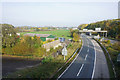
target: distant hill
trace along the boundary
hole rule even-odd
[[[93,23],[91,23],[86,26],[84,25],[86,24],[78,26],[79,29],[85,28],[90,29],[94,29],[99,27],[103,30],[107,30],[108,32],[108,37],[114,38],[115,39],[120,40],[120,19],[114,19],[110,20],[106,20]]]

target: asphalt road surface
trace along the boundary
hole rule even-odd
[[[97,42],[90,38],[89,38],[85,35],[80,35],[82,36],[83,44],[81,48],[81,49],[76,57],[72,62],[66,69],[58,78],[59,80],[67,78],[77,79],[82,78],[94,79],[97,78],[109,78],[109,73],[107,64],[105,56],[101,48],[98,44]]]

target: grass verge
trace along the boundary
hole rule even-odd
[[[68,51],[68,55],[66,56],[66,60],[62,59],[65,58],[61,55],[59,55],[55,58],[51,56],[48,57],[41,62],[43,63],[41,63],[37,66],[36,67],[28,68],[18,71],[12,74],[10,74],[7,76],[3,78],[36,78],[45,79],[50,78],[63,64],[64,66],[64,64],[70,57],[77,48],[80,48],[81,44],[81,43],[74,42],[70,44],[73,46],[69,46]],[[70,62],[66,65],[67,66],[68,66]],[[57,77],[52,77],[55,78]]]

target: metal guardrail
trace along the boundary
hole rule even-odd
[[[63,66],[56,71],[55,74],[61,70],[73,57],[79,49],[78,47],[77,49],[73,54],[63,65]],[[52,78],[54,75],[51,77]]]
[[[73,54],[64,64],[57,72],[58,72],[67,64],[76,53],[77,52],[79,48],[73,53]]]
[[[109,53],[105,47],[106,46],[101,45],[103,44],[101,43],[97,40],[97,41],[104,49],[108,55],[110,61],[112,65],[112,67],[114,74],[114,75],[116,79],[116,73],[114,64]]]

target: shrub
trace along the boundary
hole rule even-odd
[[[107,44],[110,44],[112,42],[109,40],[107,40]]]
[[[52,42],[52,40],[47,40],[47,42]]]
[[[67,47],[68,48],[72,47],[72,46],[71,42]]]
[[[58,38],[55,38],[55,40],[58,40]]]
[[[53,47],[50,47],[50,52],[51,52],[55,49]]]
[[[5,47],[7,48],[3,48],[2,51],[3,54],[13,55],[13,49],[12,51],[11,47]]]
[[[46,49],[42,47],[40,47],[36,49],[35,51],[36,52],[32,54],[35,56],[41,57],[46,54]]]
[[[112,46],[115,50],[119,50],[120,52],[120,43],[118,42],[117,42],[112,45]]]
[[[53,58],[52,56],[48,56],[50,57],[45,57],[42,61],[43,65],[45,63],[51,62]]]

